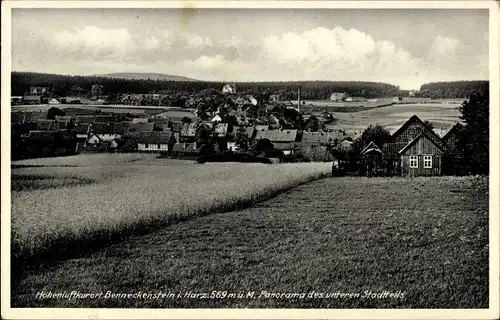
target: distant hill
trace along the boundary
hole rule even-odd
[[[115,78],[124,79],[149,80],[147,79],[155,80],[178,81],[198,81],[198,80],[186,77],[181,76],[164,74],[160,73],[111,73],[107,74],[101,74],[96,76],[100,77]]]

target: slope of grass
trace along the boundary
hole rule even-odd
[[[460,177],[410,178],[327,178],[297,187],[272,199],[243,210],[204,216],[165,228],[153,233],[111,246],[87,256],[69,260],[33,272],[12,286],[12,304],[16,307],[199,308],[225,308],[229,307],[270,308],[482,308],[488,307],[488,193],[487,178]],[[176,298],[131,298],[37,299],[35,294],[41,290],[59,292],[104,293],[174,293]],[[404,293],[397,298],[326,298],[327,293],[358,293],[362,296],[366,291],[376,293]],[[224,291],[228,293],[254,292],[253,298],[195,298],[193,294],[205,294],[209,297],[213,291]],[[274,298],[263,293],[305,293],[306,298]],[[322,298],[306,296],[313,292],[325,294]]]
[[[192,163],[156,160],[145,163],[140,159],[135,162],[117,165],[92,165],[88,167],[76,168],[63,167],[59,168],[25,168],[18,171],[27,175],[34,181],[40,171],[52,172],[53,177],[59,177],[61,186],[73,180],[77,171],[83,179],[95,178],[94,183],[75,186],[69,185],[56,188],[32,190],[13,192],[11,204],[12,208],[11,222],[12,228],[12,256],[15,260],[32,259],[51,250],[75,249],[75,246],[85,246],[85,242],[105,242],[121,234],[125,236],[136,229],[141,230],[194,216],[237,207],[271,196],[302,183],[321,177],[329,172],[331,165],[324,163],[271,165],[229,163],[224,165],[216,164],[201,165]],[[51,179],[52,184],[59,185]],[[24,190],[30,186],[23,185]],[[45,160],[45,164],[52,160]],[[81,162],[89,160],[84,158]]]

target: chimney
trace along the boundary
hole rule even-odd
[[[297,110],[300,114],[300,105],[301,101],[300,96],[300,85],[298,85],[298,99],[297,97],[298,101],[298,108]]]

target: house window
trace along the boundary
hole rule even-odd
[[[410,156],[410,168],[418,168],[418,156]]]
[[[424,157],[424,168],[432,168],[432,155],[427,155],[425,156]]]
[[[145,147],[146,150],[148,148],[148,144],[146,142]]]

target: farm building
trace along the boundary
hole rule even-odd
[[[53,99],[50,99],[48,103],[53,105],[54,104],[60,104],[60,101],[55,98],[51,98]]]
[[[433,131],[428,128],[421,119],[414,115],[395,132],[391,136],[390,141],[381,146],[379,146],[372,141],[361,151],[364,161],[363,168],[368,173],[379,170],[385,170],[388,172],[410,176],[424,176],[441,175],[443,172],[443,159],[446,155],[448,149],[442,139]]]

